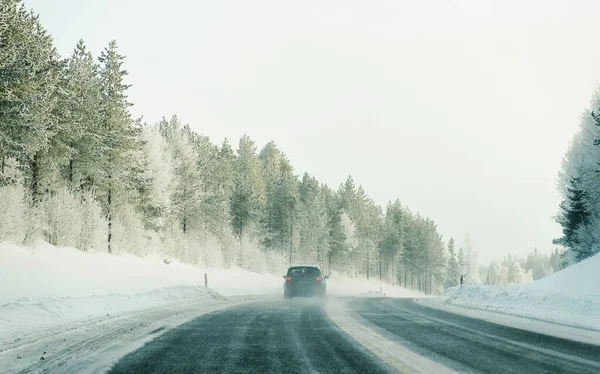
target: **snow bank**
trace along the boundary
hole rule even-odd
[[[600,254],[599,254],[557,272],[532,283],[523,286],[524,289],[539,290],[575,296],[593,296],[600,297]]]
[[[53,331],[59,326],[63,329],[68,329],[83,321],[87,323],[97,322],[114,316],[118,316],[128,313],[195,301],[222,299],[221,296],[203,287],[185,286],[158,289],[147,293],[132,295],[114,295],[78,297],[66,297],[22,298],[15,301],[0,305],[0,348],[6,344],[28,338],[32,335],[40,336]]]
[[[0,346],[30,333],[111,316],[181,303],[220,299],[224,296],[271,294],[281,293],[281,279],[272,275],[254,273],[238,268],[226,270],[202,269],[176,262],[167,264],[157,257],[145,259],[130,255],[117,256],[96,252],[84,252],[69,248],[59,248],[43,243],[31,249],[0,242],[0,337]],[[204,274],[208,275],[209,289],[204,287]]]
[[[226,270],[202,269],[174,261],[166,265],[161,258],[155,257],[145,259],[132,255],[117,256],[102,252],[85,252],[69,248],[58,248],[43,242],[32,250],[6,243],[0,243],[0,305],[22,298],[57,297],[84,297],[115,294],[130,295],[149,292],[160,288],[179,286],[204,286],[204,274],[208,273],[209,288],[226,295],[262,294],[275,292],[281,288],[281,278],[267,274],[259,274],[237,268]]]
[[[466,286],[461,289],[454,287],[447,290],[441,298],[448,304],[473,309],[478,309],[497,312],[586,328],[600,330],[600,254],[527,285],[513,286]]]

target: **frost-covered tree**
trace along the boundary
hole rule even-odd
[[[392,202],[388,202],[384,220],[383,235],[380,246],[380,280],[384,272],[389,282],[390,276],[394,278],[398,277],[398,267],[401,262],[404,250],[404,227],[406,218],[403,206],[399,200]]]
[[[38,16],[28,11],[16,0],[8,0],[0,2],[0,17],[2,25],[0,29],[0,75],[1,79],[0,94],[0,164],[3,171],[9,158],[17,160],[26,171],[25,176],[35,200],[39,200],[39,196],[42,192],[42,165],[49,162],[44,158],[44,153],[49,151],[53,138],[61,126],[56,106],[59,96],[63,64],[53,45],[52,39],[40,23]],[[0,183],[6,183],[9,179],[1,178]]]
[[[350,176],[335,191],[306,173],[300,181],[290,161],[273,142],[266,144],[258,156],[256,144],[246,135],[241,138],[236,153],[226,140],[219,146],[175,117],[150,125],[130,117],[124,59],[113,40],[96,61],[81,40],[68,60],[62,60],[55,51],[52,41],[34,13],[26,11],[19,0],[0,0],[0,239],[29,244],[41,239],[56,245],[74,246],[83,250],[108,246],[108,251],[117,254],[125,251],[143,256],[153,252],[203,266],[231,266],[235,264],[259,271],[279,272],[292,262],[319,263],[327,272],[368,278],[377,273],[380,279],[429,292],[437,292],[444,283],[447,261],[442,239],[433,220],[413,213],[398,200],[388,205],[384,214],[381,208]],[[582,237],[584,232],[577,228],[576,237]]]
[[[289,253],[291,263],[294,245],[293,241],[295,220],[297,221],[298,201],[298,184],[297,177],[294,175],[292,166],[287,158],[277,147],[274,142],[269,142],[263,149],[258,156],[262,165],[262,174],[265,182],[266,202],[266,206],[265,213],[263,217],[263,225],[266,234],[263,240],[267,247]]]
[[[241,239],[245,234],[254,235],[260,232],[260,224],[266,202],[265,189],[265,183],[261,171],[261,165],[256,153],[256,146],[249,136],[244,135],[240,140],[237,152],[236,175],[234,187],[230,206],[233,230],[236,235]]]
[[[130,171],[135,170],[137,139],[138,132],[129,112],[129,108],[132,104],[128,101],[127,91],[130,86],[124,82],[128,72],[123,69],[124,57],[118,53],[117,43],[113,40],[102,52],[99,58],[100,66],[99,73],[102,96],[101,118],[99,129],[103,141],[102,145],[103,155],[98,161],[97,178],[93,183],[105,197],[103,204],[108,224],[108,232],[107,236],[108,252],[112,252],[112,231],[116,204],[127,200],[127,195],[132,191]]]
[[[466,274],[467,268],[467,261],[464,248],[461,246],[459,249],[457,257],[458,268],[459,274],[463,276]]]
[[[305,173],[299,186],[299,203],[297,225],[299,233],[298,254],[301,262],[306,263],[317,262],[324,270],[327,262],[327,255],[329,252],[329,242],[330,236],[328,224],[328,218],[327,199],[318,181],[307,173]]]
[[[600,119],[596,113],[600,108],[600,90],[597,89],[593,96],[588,110],[584,111],[581,118],[579,131],[575,134],[563,161],[562,169],[559,175],[559,190],[563,196],[557,221],[563,227],[563,236],[554,242],[567,248],[566,257],[579,261],[600,252],[600,208]]]
[[[327,226],[329,233],[329,239],[327,257],[328,271],[331,272],[335,263],[339,267],[338,270],[341,270],[341,262],[346,255],[348,249],[346,231],[342,222],[342,217],[344,212],[340,205],[339,200],[331,189],[323,185],[321,189],[323,197],[327,206],[328,218]]]
[[[183,130],[178,118],[174,115],[170,122],[170,125],[173,131],[170,141],[172,151],[174,158],[174,185],[171,204],[172,214],[175,221],[183,234],[187,234],[190,229],[201,230],[202,213],[201,208],[203,193],[203,182],[197,166],[198,155],[192,141]]]
[[[478,253],[475,251],[470,235],[467,234],[461,247],[465,249],[465,267],[464,274],[466,274],[466,281],[471,284],[477,284],[481,283],[480,279],[479,270]]]
[[[460,274],[458,261],[456,255],[454,239],[450,238],[448,245],[448,251],[449,255],[447,275],[447,279],[446,286],[449,287],[457,286],[459,284]]]
[[[93,181],[98,179],[100,165],[100,161],[103,157],[102,120],[101,114],[103,102],[102,89],[97,66],[92,55],[87,49],[84,42],[80,39],[68,63],[65,73],[65,87],[67,94],[63,103],[65,120],[71,124],[68,135],[64,141],[73,150],[68,155],[65,176],[71,186],[76,188],[91,187]]]

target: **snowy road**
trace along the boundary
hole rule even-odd
[[[327,318],[322,301],[294,299],[288,302],[281,300],[248,304],[208,314],[187,323],[159,337],[142,348],[126,356],[113,367],[111,373],[189,373],[194,372],[221,373],[238,372],[255,373],[310,373],[314,372],[359,373],[389,373],[393,370],[341,331]]]
[[[201,316],[158,337],[140,349],[124,357],[113,366],[112,373],[153,372],[227,372],[270,373],[350,372],[371,373],[405,371],[439,372],[438,364],[458,372],[497,372],[510,373],[537,372],[600,372],[600,347],[542,335],[495,324],[421,306],[410,299],[367,298],[354,300],[344,299],[330,299],[325,303],[314,300],[295,300],[288,302],[281,300],[260,301],[217,311]]]

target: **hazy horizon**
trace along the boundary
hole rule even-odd
[[[25,5],[37,11],[63,57],[69,57],[78,40],[83,39],[96,57],[111,39],[116,39],[126,60],[133,114],[151,123],[174,114],[219,144],[227,136],[235,148],[239,137],[246,132],[260,147],[272,139],[289,158],[300,176],[306,171],[334,189],[351,175],[379,205],[398,198],[412,210],[434,219],[446,242],[452,235],[459,246],[468,232],[483,263],[510,253],[523,256],[537,248],[544,253],[554,248],[551,240],[560,236],[560,226],[553,221],[560,200],[555,181],[565,151],[599,79],[600,53],[594,46],[593,19],[600,7],[596,2],[489,1],[367,2],[220,2],[113,0],[100,3],[90,0],[65,0],[56,5],[40,0],[25,0]]]

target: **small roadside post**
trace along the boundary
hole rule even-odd
[[[207,273],[204,274],[204,279],[205,287],[207,288],[208,286]]]
[[[460,278],[460,288],[462,288],[463,284],[463,275],[461,275]]]

